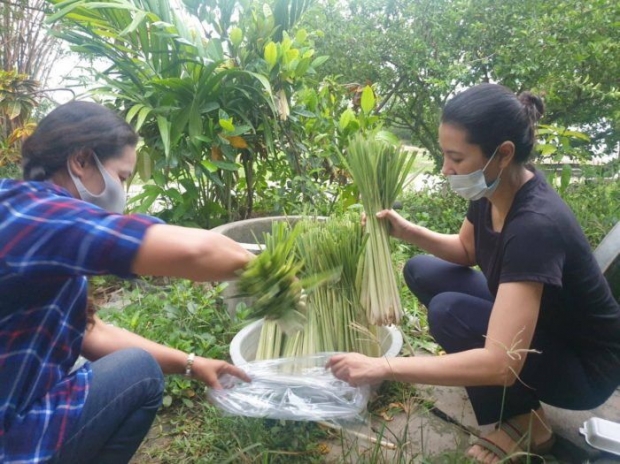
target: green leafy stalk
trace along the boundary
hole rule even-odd
[[[307,293],[339,276],[339,269],[334,268],[318,273],[306,273],[302,279],[298,278],[304,268],[304,261],[299,259],[296,253],[296,241],[301,229],[296,227],[291,230],[289,224],[285,222],[274,222],[271,234],[264,234],[265,248],[243,271],[238,280],[239,296],[253,298],[254,302],[250,309],[250,317],[276,321],[279,326],[285,333],[290,334],[303,329],[307,321],[306,312],[306,305]]]
[[[282,356],[286,357],[303,356],[328,351],[353,351],[375,356],[380,355],[380,347],[376,335],[376,327],[370,325],[365,312],[360,304],[357,278],[358,270],[363,259],[366,242],[359,216],[348,216],[332,218],[324,222],[313,220],[304,220],[297,223],[295,235],[296,239],[295,250],[297,262],[303,262],[303,269],[300,275],[302,283],[325,276],[332,276],[330,281],[321,281],[308,295],[305,315],[307,319],[303,325],[303,329],[292,334],[283,332],[274,321],[265,320],[260,337],[258,350],[256,359],[267,359]]]
[[[389,222],[376,219],[375,214],[381,210],[391,208],[403,188],[408,175],[411,171],[415,157],[412,153],[400,149],[377,134],[366,136],[359,134],[350,140],[347,158],[342,160],[348,168],[359,191],[367,217],[367,231],[369,238],[363,268],[360,275],[361,304],[365,309],[370,323],[377,325],[399,324],[402,314],[402,309],[392,263],[389,242]]]

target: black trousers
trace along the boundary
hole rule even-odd
[[[591,409],[603,403],[613,392],[615,388],[603,387],[592,381],[579,357],[570,346],[537,328],[531,347],[541,353],[527,353],[526,361],[517,381],[510,387],[495,386],[467,387],[469,397],[479,424],[483,425],[507,419],[539,408],[540,401],[563,409],[580,410]],[[430,332],[440,346],[448,353],[453,353],[483,347],[494,299],[488,289],[486,279],[482,273],[471,268],[453,264],[431,256],[420,255],[409,260],[404,267],[405,281],[412,292],[427,307]]]

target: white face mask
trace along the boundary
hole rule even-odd
[[[67,161],[68,172],[74,183],[81,199],[108,211],[115,213],[122,214],[125,208],[126,197],[125,192],[120,182],[116,181],[112,177],[101,163],[96,155],[93,155],[97,168],[104,180],[104,189],[100,194],[96,195],[90,192],[84,185],[79,178],[74,175],[71,170]]]
[[[489,198],[494,192],[498,186],[502,170],[491,184],[487,185],[484,172],[489,164],[496,154],[500,146],[498,146],[491,157],[483,168],[475,171],[469,174],[461,175],[452,175],[448,176],[449,183],[453,191],[468,200],[475,201],[484,197]]]

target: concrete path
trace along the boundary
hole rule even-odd
[[[399,404],[401,412],[385,419],[373,419],[371,426],[355,427],[351,433],[345,434],[342,443],[331,444],[331,450],[326,459],[329,463],[406,463],[429,462],[465,462],[464,452],[476,437],[491,430],[491,426],[478,426],[464,388],[419,386],[416,390],[419,397],[410,399],[406,405]],[[620,422],[620,389],[605,404],[591,411],[568,411],[545,405],[545,410],[557,437],[556,445],[549,456],[545,456],[545,462],[613,464],[620,464],[620,457],[603,452],[588,445],[579,430],[587,419],[594,417]],[[383,439],[383,446],[377,443]]]

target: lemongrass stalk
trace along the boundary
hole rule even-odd
[[[280,333],[278,339],[275,333],[269,332],[266,328],[261,334],[261,344],[271,344],[274,349],[270,353],[267,348],[261,351],[268,355],[275,353],[277,343],[281,344],[280,355],[285,356],[303,356],[325,351],[355,351],[374,356],[379,354],[376,341],[376,328],[370,325],[365,311],[361,307],[357,280],[360,264],[365,262],[364,255],[366,240],[358,217],[335,218],[320,224],[315,221],[302,221],[295,226],[300,228],[296,240],[296,251],[299,261],[304,263],[302,276],[323,273],[331,269],[340,268],[340,280],[315,288],[307,297],[307,321],[302,331],[290,336]]]
[[[375,214],[381,210],[391,208],[402,188],[412,166],[414,158],[413,154],[402,150],[398,151],[395,146],[378,139],[376,133],[368,137],[358,135],[350,140],[348,155],[344,160],[361,195],[363,205],[367,215],[367,230],[369,237],[363,269],[361,273],[360,300],[366,311],[370,324],[386,325],[400,322],[402,311],[399,292],[396,283],[390,252],[388,222],[376,220]]]

